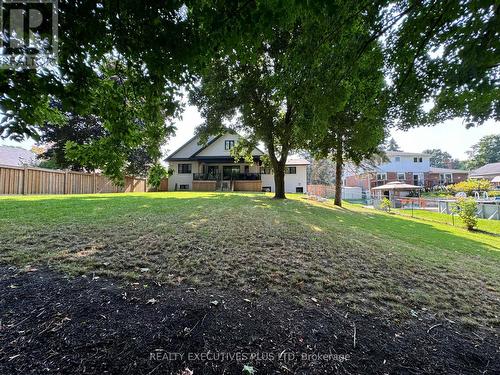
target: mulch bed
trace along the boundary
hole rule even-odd
[[[244,365],[252,366],[256,374],[406,373],[411,374],[434,373],[500,373],[500,338],[491,331],[473,330],[448,320],[441,321],[422,315],[406,321],[391,321],[386,318],[351,314],[311,300],[310,306],[300,306],[280,296],[246,296],[230,290],[196,289],[157,285],[149,280],[136,285],[120,280],[106,280],[91,277],[69,277],[47,268],[22,270],[0,266],[0,374],[58,373],[181,374],[242,374]]]

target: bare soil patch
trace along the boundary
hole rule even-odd
[[[435,317],[423,311],[414,311],[414,317],[405,320],[339,310],[335,304],[311,301],[300,305],[280,293],[254,295],[238,292],[234,289],[199,288],[165,285],[144,279],[137,283],[112,278],[70,277],[48,268],[28,269],[0,266],[0,344],[0,374],[74,373],[179,374],[188,368],[195,374],[241,374],[244,365],[251,366],[260,374],[405,373],[409,374],[436,373],[461,374],[500,373],[500,341],[498,333]]]

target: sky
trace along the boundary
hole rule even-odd
[[[500,134],[500,122],[489,121],[482,125],[471,129],[466,129],[464,124],[461,119],[455,119],[430,127],[423,127],[411,129],[407,131],[395,130],[391,130],[391,135],[396,141],[403,151],[412,152],[420,152],[426,149],[439,148],[451,154],[453,158],[457,158],[462,160],[467,158],[466,152],[471,146],[479,141],[483,136],[495,134]],[[187,106],[182,118],[175,123],[177,130],[176,134],[162,149],[165,156],[176,150],[192,137],[196,126],[202,123],[202,119],[196,108],[192,106]],[[28,149],[35,143],[32,139],[20,143],[13,141],[0,139],[0,145],[8,145],[19,146]]]

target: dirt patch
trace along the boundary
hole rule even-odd
[[[49,269],[28,270],[0,267],[0,306],[1,316],[0,343],[0,373],[111,373],[176,374],[188,369],[195,374],[241,374],[244,366],[251,366],[257,374],[403,373],[496,373],[500,372],[499,336],[493,332],[474,329],[449,320],[438,320],[424,311],[414,311],[414,318],[401,321],[347,313],[315,300],[301,306],[277,295],[246,295],[229,290],[176,287],[155,284],[151,281],[130,284],[120,280],[85,277],[71,278]]]

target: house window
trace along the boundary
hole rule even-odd
[[[438,181],[442,184],[447,183],[452,183],[453,181],[452,174],[450,173],[446,173],[444,174],[440,174],[440,181]]]
[[[189,190],[189,184],[180,184],[179,186],[179,190]]]
[[[296,167],[285,167],[285,174],[296,174]]]
[[[385,173],[378,173],[376,176],[376,177],[378,181],[385,180],[387,179],[387,174]]]
[[[398,173],[397,176],[398,181],[405,181],[405,173]]]
[[[421,156],[419,159],[420,164],[421,163],[423,162],[423,158]]]
[[[423,162],[423,158],[421,157],[414,157],[414,161],[415,163],[420,162],[420,163]]]
[[[225,140],[225,150],[229,150],[233,148],[235,143],[235,141],[233,140]]]
[[[260,173],[263,174],[271,174],[271,168],[267,167],[261,167],[260,169]]]
[[[192,172],[192,165],[190,164],[179,164],[178,167],[178,173],[181,174],[191,174]]]
[[[269,186],[263,186],[262,188],[262,192],[271,192],[271,187]]]
[[[303,187],[296,187],[296,193],[303,193],[304,191],[303,192]]]
[[[400,156],[396,156],[395,158],[395,162],[400,162],[401,160]]]

